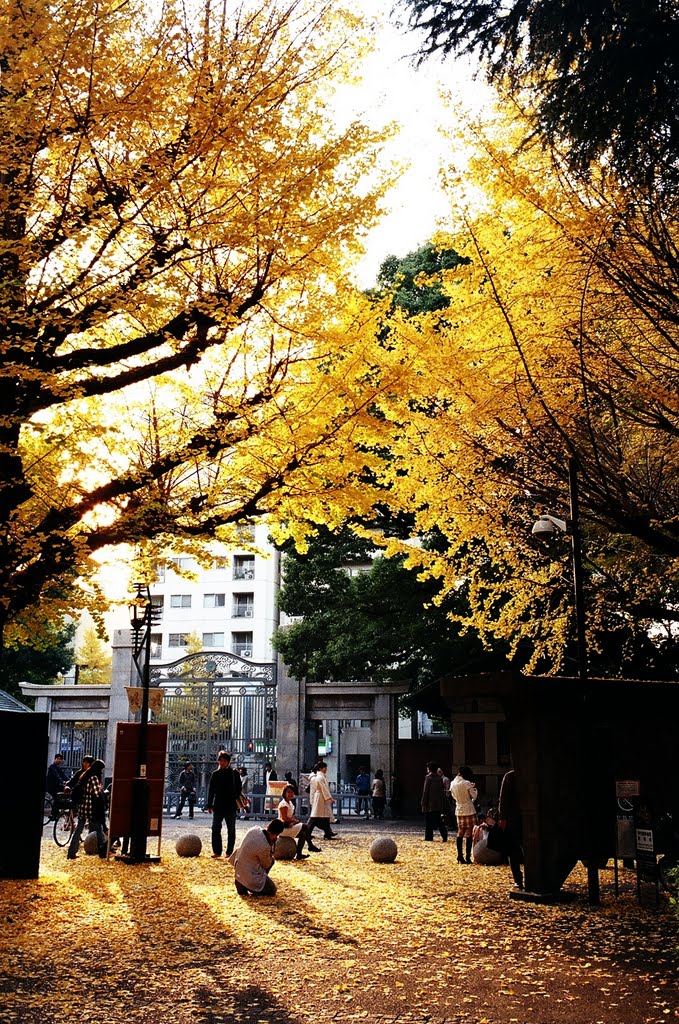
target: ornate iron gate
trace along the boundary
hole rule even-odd
[[[232,767],[246,767],[252,786],[264,781],[263,765],[274,757],[276,728],[276,663],[254,663],[229,653],[203,653],[185,657],[168,665],[153,667],[151,671],[151,687],[162,686],[164,693],[162,708],[155,720],[169,724],[167,789],[170,794],[177,789],[178,776],[187,760],[193,762],[198,784],[198,802],[203,803],[210,774],[215,769],[217,752],[223,748],[232,753]]]

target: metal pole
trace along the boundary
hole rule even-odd
[[[579,516],[579,495],[577,473],[577,460],[571,456],[568,463],[572,550],[572,564],[573,572],[577,646],[578,677],[583,685],[588,681],[588,674],[584,595],[582,563],[582,541]]]
[[[147,848],[148,814],[149,797],[147,769],[150,665],[150,646],[152,615],[151,611],[152,605],[149,588],[137,584],[137,597],[145,599],[143,615],[138,619],[137,605],[135,605],[133,624],[134,661],[142,686],[142,701],[139,725],[136,775],[132,782],[130,861],[135,864],[146,861]],[[140,657],[143,653],[143,661],[140,669]]]
[[[577,470],[577,460],[571,456],[568,461],[574,600],[576,624],[578,677],[580,682],[582,722],[580,723],[581,737],[581,762],[587,763],[590,759],[588,755],[594,747],[591,728],[589,699],[587,648],[582,561],[582,539],[579,516],[579,496]],[[590,798],[587,803],[586,824],[588,852],[587,863],[588,891],[588,900],[591,905],[600,905],[600,893],[596,831],[597,811],[595,799]]]

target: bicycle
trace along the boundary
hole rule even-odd
[[[54,802],[53,798],[49,793],[45,793],[43,805],[43,827],[49,823],[52,820],[54,808]]]
[[[76,818],[74,814],[73,807],[69,806],[63,806],[55,818],[53,828],[53,837],[55,842],[58,846],[63,847],[69,844],[76,828]]]

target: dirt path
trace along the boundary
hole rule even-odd
[[[303,863],[280,862],[272,870],[280,889],[276,899],[238,898],[229,866],[203,855],[190,861],[177,858],[172,841],[165,841],[159,866],[132,866],[82,855],[67,864],[64,853],[46,840],[40,880],[0,883],[0,1021],[4,1024],[129,1024],[264,1024],[305,1024],[309,1021],[457,1024],[654,1024],[679,1020],[678,933],[674,914],[664,906],[659,912],[638,906],[631,876],[617,900],[612,894],[612,872],[602,873],[602,908],[587,906],[585,871],[575,872],[567,884],[579,899],[567,905],[547,906],[519,903],[508,898],[511,880],[508,869],[456,865],[453,844],[424,843],[417,834],[398,835],[399,856],[393,865],[377,865],[368,856],[372,835],[346,829],[343,836]],[[204,825],[194,829],[207,839]]]

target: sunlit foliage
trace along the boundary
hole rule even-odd
[[[395,364],[375,375],[374,310],[353,293],[345,272],[358,251],[360,234],[376,217],[381,185],[373,171],[380,137],[357,122],[336,127],[334,91],[354,81],[369,34],[354,14],[337,3],[308,4],[303,0],[156,5],[68,0],[65,5],[7,0],[1,5],[2,81],[0,96],[0,622],[12,642],[39,628],[46,616],[100,597],[77,584],[91,571],[90,553],[110,545],[153,540],[153,556],[173,543],[189,547],[217,536],[229,540],[229,524],[279,508],[283,520],[298,503],[327,518],[341,484],[349,506],[365,501],[350,484],[369,457],[355,446],[378,426],[364,416],[376,393],[401,369]]]
[[[515,644],[527,640],[536,652],[532,662],[562,666],[570,634],[571,580],[567,545],[557,539],[546,551],[530,533],[536,514],[547,511],[568,519],[567,458],[577,458],[588,567],[588,621],[591,637],[622,631],[631,646],[651,628],[660,642],[672,643],[671,622],[676,619],[679,493],[677,394],[678,325],[676,244],[679,239],[676,204],[650,186],[623,189],[603,174],[587,185],[571,177],[557,155],[520,144],[526,126],[505,127],[500,123],[476,134],[476,156],[463,177],[449,173],[453,229],[438,240],[470,261],[441,275],[451,303],[445,309],[408,320],[391,315],[390,343],[419,356],[408,396],[395,395],[379,409],[394,423],[397,439],[383,468],[394,504],[416,510],[416,533],[438,527],[449,540],[445,553],[411,549],[411,558],[445,579],[450,590],[470,580],[471,624]],[[633,674],[653,672],[647,652]]]

